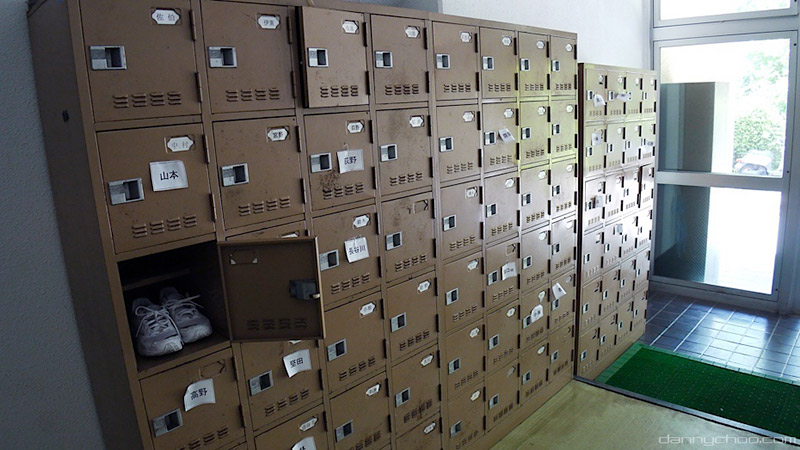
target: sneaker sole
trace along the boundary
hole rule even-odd
[[[144,346],[137,344],[137,349],[140,354],[144,356],[160,356],[180,351],[184,347],[180,336],[175,336],[170,338],[153,344],[145,348]]]
[[[191,343],[204,338],[210,336],[212,331],[210,326],[200,324],[202,325],[196,325],[185,328],[179,330],[184,343]]]

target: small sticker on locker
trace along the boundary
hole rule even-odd
[[[598,107],[606,105],[606,102],[602,95],[598,93],[596,93],[593,98],[593,106]]]
[[[337,156],[339,164],[339,172],[343,174],[344,173],[364,170],[364,165],[363,150],[359,149],[353,150],[345,150],[337,152]]]
[[[546,345],[543,345],[537,350],[537,354],[541,354],[540,355],[545,352],[546,348]]]
[[[366,237],[359,237],[357,238],[351,239],[344,242],[346,255],[348,262],[352,263],[369,257],[368,243]]]
[[[502,140],[506,143],[514,142],[515,140],[514,136],[513,135],[508,128],[503,128],[498,131],[498,132]]]
[[[460,38],[463,43],[467,43],[471,42],[472,38],[472,34],[468,32],[460,32]]]
[[[370,314],[373,313],[376,307],[375,303],[370,303],[363,305],[360,309],[360,314],[362,317]]]
[[[556,301],[557,300],[561,298],[567,294],[567,293],[563,287],[557,282],[552,288]]]
[[[419,293],[425,292],[426,291],[430,288],[431,284],[432,283],[428,280],[425,280],[419,284],[417,289]]]
[[[472,188],[467,188],[465,191],[465,198],[469,199],[472,198],[476,197],[478,192],[478,189],[474,187],[470,187]]]
[[[420,29],[417,27],[413,26],[409,26],[405,28],[405,33],[408,38],[417,39],[420,35]]]
[[[503,35],[501,39],[502,44],[505,46],[510,46],[512,43],[512,38],[511,36]]]
[[[355,21],[347,20],[343,22],[342,27],[343,31],[347,34],[355,34],[357,33],[359,28],[358,24]]]
[[[411,116],[409,123],[412,128],[417,128],[423,126],[425,122],[423,116],[415,115],[416,116]]]
[[[190,150],[195,142],[188,136],[180,136],[178,137],[173,137],[167,140],[166,145],[167,149],[173,152],[181,152]]]
[[[502,266],[502,276],[501,274],[502,281],[512,277],[517,276],[516,262],[512,261],[513,262],[509,262]]]
[[[434,357],[433,354],[430,354],[423,358],[420,364],[424,367],[428,365],[432,362]]]
[[[436,429],[436,421],[432,422],[423,429],[424,434],[429,434]]]
[[[508,178],[510,179],[506,179],[504,184],[506,188],[511,188],[515,186],[515,179],[513,178]]]
[[[544,309],[542,305],[537,305],[532,309],[530,317],[531,317],[531,321],[534,322],[540,319],[544,316]]]
[[[276,15],[262,15],[257,19],[259,26],[263,29],[274,30],[278,28],[280,24],[280,17]]]
[[[159,25],[173,25],[177,24],[180,20],[180,14],[176,10],[170,9],[155,9],[151,15],[152,19]]]
[[[462,115],[462,120],[463,118],[464,122],[470,122],[474,121],[475,117],[475,114],[471,111],[467,111]]]
[[[543,179],[542,180],[547,178],[547,171],[545,170],[543,170],[539,172],[538,177],[539,179]]]
[[[285,356],[283,359],[284,366],[287,372],[287,374],[290,378],[298,373],[311,370],[312,366],[310,354],[309,350],[303,349]]]
[[[363,131],[364,127],[364,123],[361,121],[352,121],[347,123],[346,128],[349,134],[361,133]]]
[[[267,136],[270,141],[285,141],[288,137],[289,133],[287,128],[275,128],[267,131]]]
[[[173,161],[150,162],[149,165],[153,190],[157,192],[171,190],[189,188],[188,180],[184,162],[179,160]]]
[[[473,260],[468,263],[467,267],[469,271],[475,270],[478,266],[479,263],[478,260]]]
[[[307,421],[303,423],[299,426],[300,431],[305,432],[309,430],[314,427],[317,423],[318,422],[318,418],[317,417],[313,417]]]
[[[379,392],[381,388],[381,384],[379,383],[375,385],[366,390],[366,394],[369,396],[373,396]]]
[[[476,400],[479,398],[481,393],[479,389],[478,391],[476,391],[471,395],[470,400],[474,402]]]
[[[213,379],[204,379],[191,384],[187,388],[183,397],[184,403],[184,408],[187,412],[196,407],[207,404],[212,404],[216,403]]]
[[[514,112],[512,108],[506,108],[503,114],[505,118],[509,119],[513,117],[514,116]]]
[[[316,450],[315,440],[313,436],[309,436],[296,443],[290,450]]]
[[[480,334],[480,330],[477,326],[476,328],[472,329],[469,334],[470,338],[474,338],[478,336]]]
[[[507,312],[506,314],[509,318],[514,316],[516,312],[516,309],[514,308],[510,308]]]
[[[370,219],[369,215],[364,214],[366,215],[361,215],[356,217],[353,222],[354,229],[355,228],[361,228],[369,224],[370,223]]]

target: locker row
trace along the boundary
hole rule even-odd
[[[604,177],[584,181],[582,213],[582,228],[584,233],[605,226],[624,217],[652,207],[653,193],[655,186],[654,176],[655,170],[652,165],[633,167],[623,172],[608,175]]]
[[[582,64],[581,83],[583,90],[582,94],[583,115],[585,124],[608,121],[616,121],[645,116],[653,116],[657,113],[658,93],[659,83],[655,72],[649,71],[642,72],[624,68],[618,68],[588,64]]]
[[[652,165],[655,160],[656,141],[656,123],[655,119],[621,123],[602,123],[585,125],[583,131],[583,140],[584,144],[582,160],[583,178],[592,179],[613,172],[624,170],[643,165]]]

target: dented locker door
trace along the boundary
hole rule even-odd
[[[330,419],[333,430],[334,449],[341,450],[371,446],[380,447],[390,443],[390,428],[386,376],[382,373],[331,399],[330,405]]]
[[[233,357],[231,349],[226,349],[142,380],[141,386],[146,416],[150,426],[153,447],[158,450],[206,445],[223,446],[237,441],[244,436],[244,427],[240,410],[240,402]],[[213,399],[213,402],[202,402],[203,397]]]
[[[658,91],[659,87],[659,82],[656,77],[655,73],[646,73],[643,77],[642,100],[642,115],[655,115],[657,112],[657,103],[659,99],[659,95]]]
[[[482,236],[484,210],[482,204],[480,180],[472,182],[448,187],[440,189],[442,217],[441,222],[443,243],[442,248],[444,260],[469,251],[480,249],[483,241]]]
[[[391,410],[393,415],[393,432],[400,435],[425,422],[435,414],[439,412],[440,407],[439,390],[439,368],[438,351],[434,346],[427,351],[423,352],[392,368],[391,382],[392,388],[390,395]]]
[[[625,159],[625,151],[627,143],[625,133],[627,128],[622,124],[609,124],[607,129],[605,159],[605,166],[606,172],[618,170],[622,167]]]
[[[384,250],[383,257],[384,275],[389,282],[433,266],[435,262],[435,247],[434,214],[433,199],[430,193],[383,203],[381,207],[382,214],[381,219],[383,231],[382,241]]]
[[[487,348],[487,372],[490,373],[509,363],[517,358],[519,350],[519,336],[520,326],[519,301],[515,301],[510,304],[492,313],[486,315],[486,321],[487,325],[486,332],[488,345]]]
[[[520,165],[524,166],[537,163],[545,163],[549,158],[550,153],[549,140],[548,104],[545,102],[521,102],[519,112],[520,133],[519,148],[519,155]]]
[[[640,252],[636,257],[636,268],[634,284],[634,290],[639,291],[643,289],[647,289],[649,277],[651,252],[647,249]]]
[[[602,319],[601,320],[598,332],[597,342],[598,354],[598,361],[604,361],[614,353],[615,342],[618,320],[618,316],[616,313],[612,313]]]
[[[327,436],[328,429],[325,416],[324,406],[320,405],[260,435],[255,437],[256,450],[272,450],[277,448],[296,449],[309,449],[324,450],[328,449]]]
[[[540,342],[529,349],[521,351],[519,359],[520,384],[519,391],[520,403],[523,404],[532,397],[541,392],[548,383],[548,370],[549,366],[548,343],[546,340]]]
[[[605,184],[606,190],[606,200],[603,207],[603,216],[606,224],[620,219],[622,211],[624,175],[620,173],[607,175]]]
[[[574,215],[553,222],[551,226],[552,227],[551,272],[557,274],[569,269],[574,268],[577,250],[577,222]]]
[[[303,179],[300,170],[300,148],[296,132],[296,119],[290,118],[219,122],[214,124],[214,138],[220,182],[220,190],[225,228],[230,229],[296,215],[301,215],[304,211]]]
[[[647,209],[640,212],[637,217],[638,231],[636,239],[636,246],[638,250],[649,248],[651,243],[653,225],[652,214],[652,209]]]
[[[639,72],[626,72],[628,90],[631,94],[631,98],[626,102],[626,117],[629,118],[636,119],[641,115],[642,101],[643,73]]]
[[[602,258],[604,253],[605,243],[603,237],[603,229],[587,232],[582,236],[581,257],[582,280],[586,281],[594,279],[602,274]]]
[[[308,155],[309,178],[312,208],[316,211],[331,207],[373,198],[375,194],[375,187],[371,129],[369,114],[365,112],[309,116],[305,117],[306,146]]]
[[[626,73],[624,72],[609,70],[608,75],[606,101],[608,102],[607,107],[607,117],[612,120],[625,118],[626,104],[628,100],[628,94]]]
[[[445,442],[445,448],[449,450],[463,450],[476,442],[485,434],[484,423],[484,386],[482,382],[481,384],[456,397],[448,396],[448,422],[444,426]]]
[[[583,72],[583,113],[583,121],[586,123],[605,120],[606,110],[606,106],[608,102],[607,94],[608,80],[608,74],[607,70],[585,65]]]
[[[638,164],[642,165],[653,164],[655,160],[657,141],[657,125],[655,119],[643,120],[640,125],[639,159]]]
[[[446,333],[454,330],[482,315],[484,310],[483,269],[483,257],[478,253],[443,265],[440,290],[445,303],[444,310],[445,317],[444,326]]]
[[[634,292],[634,288],[636,276],[636,257],[631,258],[620,263],[620,282],[619,303],[623,302],[629,299]]]
[[[295,93],[293,87],[292,41],[289,9],[284,6],[259,5],[240,3],[223,3],[203,1],[203,37],[207,46],[205,50],[205,62],[207,69],[211,108],[212,113],[236,112],[295,108]]]
[[[592,379],[596,378],[601,367],[598,363],[597,357],[598,351],[598,339],[597,335],[600,329],[595,326],[590,329],[580,328],[587,331],[582,333],[578,339],[577,356],[577,375],[585,378]]]
[[[550,379],[563,375],[571,376],[573,371],[574,338],[575,324],[570,324],[560,329],[550,333],[549,342],[549,375]]]
[[[520,202],[521,208],[520,213],[522,230],[526,230],[547,222],[550,217],[549,213],[550,187],[550,167],[546,165],[539,167],[531,168],[520,171]]]
[[[440,182],[448,181],[480,174],[481,135],[478,118],[479,114],[477,105],[463,106],[437,107],[438,147],[438,161]]]
[[[638,233],[638,216],[632,215],[633,216],[626,217],[622,219],[622,225],[621,248],[620,254],[622,259],[625,259],[636,254],[636,240]]]
[[[377,293],[326,312],[326,320],[329,324],[328,332],[323,344],[322,352],[325,359],[329,391],[335,391],[362,379],[369,374],[384,369],[386,358],[384,344],[384,331],[382,303],[381,296]]]
[[[517,90],[517,54],[516,31],[504,30],[480,27],[481,77],[481,87],[483,94],[483,98],[515,98]]]
[[[596,124],[594,125],[589,125],[584,128],[583,149],[583,173],[584,179],[603,174],[605,166],[606,137],[607,132],[605,124]]]
[[[604,242],[603,265],[604,270],[608,268],[618,265],[621,259],[622,240],[624,232],[622,221],[605,225],[603,233]]]
[[[516,410],[518,403],[519,374],[517,361],[515,360],[493,374],[487,376],[486,383],[486,388],[487,408],[486,413],[487,431],[491,430],[504,419],[513,414]]]
[[[436,342],[438,336],[437,329],[436,300],[436,277],[432,274],[420,276],[387,289],[386,304],[386,316],[389,323],[389,352],[392,363],[397,363],[432,343]]]
[[[623,184],[623,213],[627,214],[638,209],[638,196],[640,188],[639,173],[639,167],[634,167],[629,169],[625,170]]]
[[[470,387],[475,386],[478,381],[483,379],[485,368],[485,339],[484,320],[480,319],[469,326],[453,333],[445,339],[445,344],[442,350],[443,354],[442,362],[447,364],[447,377],[445,381],[447,392],[446,398],[451,399],[468,391],[472,391]]]
[[[106,189],[107,208],[116,254],[215,232],[215,213],[210,189],[207,159],[203,146],[204,133],[200,124],[105,132],[96,134],[104,185]]]
[[[478,98],[478,87],[476,83],[478,79],[478,61],[477,28],[470,26],[433,22],[433,43],[435,71],[435,94],[437,100],[474,99]]]
[[[519,263],[519,240],[515,239],[504,243],[500,243],[486,249],[486,276],[487,280],[486,295],[486,307],[490,309],[516,298],[518,293],[519,285],[518,277]]]
[[[653,197],[653,192],[655,184],[654,180],[655,170],[652,164],[640,168],[640,182],[639,205],[642,208],[648,207],[652,203]]]
[[[550,153],[552,159],[562,158],[575,155],[578,148],[578,109],[576,103],[572,100],[560,100],[558,101],[551,101],[551,105],[549,109],[550,135]]]
[[[226,240],[231,241],[258,240],[295,239],[293,238],[305,237],[309,235],[308,228],[305,221],[290,223],[285,225],[281,225],[252,232],[241,234],[234,236],[227,237]]]
[[[580,305],[578,315],[579,316],[578,323],[580,331],[585,332],[596,325],[600,318],[600,311],[603,300],[603,293],[602,278],[585,284],[581,290]]]
[[[573,159],[567,160],[551,164],[550,179],[551,192],[550,195],[550,206],[549,210],[551,217],[556,217],[575,212],[577,208],[577,194],[578,188],[577,165]]]
[[[586,181],[584,186],[582,212],[583,230],[590,230],[603,226],[603,208],[605,203],[606,197],[605,189],[606,185],[606,178],[598,178]]]
[[[364,105],[368,103],[368,80],[366,46],[367,48],[366,27],[363,14],[302,6],[300,12],[301,32],[306,105],[311,108],[356,105]]]
[[[373,58],[376,102],[380,104],[421,101],[428,101],[427,35],[424,21],[405,18],[371,15]]]
[[[426,108],[405,110],[386,110],[377,112],[378,160],[381,195],[388,195],[431,186],[433,180],[429,122],[430,117]]]
[[[549,328],[552,330],[574,322],[574,314],[576,306],[577,290],[577,277],[574,270],[557,277],[551,278],[551,296],[550,305],[551,307]]]
[[[406,450],[441,450],[442,446],[441,437],[442,437],[441,426],[441,416],[438,414],[422,422],[413,429],[402,436],[396,437],[396,448]]]
[[[184,0],[167,0],[159,3],[157,7],[135,2],[120,2],[110,3],[100,0],[82,0],[80,4],[88,74],[94,120],[98,122],[106,122],[133,119],[156,118],[200,114],[200,93],[195,56],[195,38],[194,20],[199,11],[191,10],[191,2]]]
[[[518,226],[519,184],[519,178],[516,173],[512,173],[484,179],[485,189],[485,233],[487,242],[492,242],[517,235]]]
[[[521,259],[521,288],[523,291],[537,287],[546,282],[550,273],[552,248],[551,250],[551,235],[550,226],[547,225],[543,227],[529,232],[522,236]]]
[[[249,403],[253,429],[258,431],[275,422],[322,400],[323,389],[317,342],[312,340],[292,341],[253,343],[241,344],[242,362],[244,369],[244,379],[241,387],[246,393]],[[324,431],[324,425],[317,428]]]
[[[546,97],[549,92],[550,63],[549,52],[550,40],[549,36],[520,32],[518,37],[519,41],[519,51],[520,55],[519,64],[519,86],[520,97]]]
[[[519,139],[518,132],[518,116],[519,112],[516,103],[496,103],[492,104],[484,104],[482,116],[483,126],[483,150],[485,163],[485,171],[488,172],[515,167],[517,159],[517,147]]]
[[[562,96],[567,95],[574,96],[577,90],[577,59],[576,40],[572,38],[564,38],[555,36],[551,36],[550,45],[551,64],[550,87],[551,95]]]
[[[520,343],[520,347],[524,349],[536,343],[541,341],[547,337],[549,314],[550,316],[549,290],[547,285],[542,285],[540,288],[521,294],[520,301],[521,330]]]

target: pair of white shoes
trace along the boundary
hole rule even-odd
[[[197,308],[201,306],[194,302],[200,295],[194,296],[182,295],[174,286],[161,289],[159,297],[162,304],[155,304],[145,297],[138,298],[132,303],[133,323],[135,330],[134,338],[137,351],[144,356],[158,356],[180,351],[184,345],[201,339],[210,335],[212,330],[209,319],[200,313]]]

